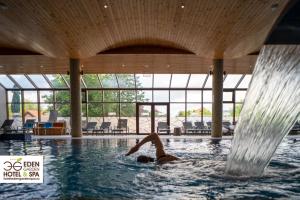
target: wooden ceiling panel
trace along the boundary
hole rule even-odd
[[[81,65],[84,73],[201,73],[208,73],[212,68],[212,59],[200,57],[195,55],[185,54],[181,55],[175,54],[105,54],[94,56],[89,58],[81,59]],[[1,63],[0,74],[6,74],[35,73],[33,74],[42,73],[48,73],[52,74],[59,73],[65,74],[69,69],[69,59],[65,58],[54,58],[38,55],[16,56],[11,55],[9,56],[0,56]],[[247,56],[235,59],[224,59],[224,69],[226,73],[237,74],[252,73],[253,68],[255,65],[257,55],[250,56]]]
[[[59,58],[85,58],[93,56],[100,52],[113,48],[134,45],[159,45],[188,50],[201,57],[210,58],[237,58],[260,49],[267,35],[278,17],[289,1],[285,0],[169,0],[38,0],[22,1],[18,0],[4,1],[8,8],[7,10],[0,10],[0,47],[6,46],[38,52],[47,56]],[[279,4],[275,10],[271,8],[274,3]],[[184,10],[180,7],[184,3]],[[104,5],[109,6],[104,9]]]

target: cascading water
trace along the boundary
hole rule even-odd
[[[270,161],[273,154],[282,140],[289,132],[299,115],[300,111],[300,46],[296,45],[268,45],[263,47],[257,61],[243,107],[236,127],[231,149],[226,166],[226,173],[230,175],[260,176]]]

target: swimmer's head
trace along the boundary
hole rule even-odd
[[[137,157],[137,162],[146,163],[150,162],[154,162],[154,158],[142,155]]]

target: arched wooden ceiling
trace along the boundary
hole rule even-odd
[[[9,47],[33,51],[47,56],[59,58],[85,58],[93,56],[100,52],[114,48],[133,45],[162,45],[180,49],[184,49],[204,58],[237,58],[259,50],[263,44],[273,25],[287,4],[288,0],[30,0],[26,1],[16,0],[2,1],[7,5],[7,9],[0,9],[0,47]],[[275,9],[273,4],[277,5]]]

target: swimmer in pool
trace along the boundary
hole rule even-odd
[[[151,141],[155,146],[156,150],[156,159],[159,164],[162,164],[176,160],[178,160],[180,159],[176,157],[165,153],[163,144],[162,143],[157,133],[151,133],[151,134],[145,137],[142,141],[138,143],[133,147],[132,147],[126,155],[127,156],[128,156],[138,151],[140,147],[146,143]],[[148,156],[140,155],[142,156],[138,156],[137,161],[143,163],[154,162],[154,158]]]

